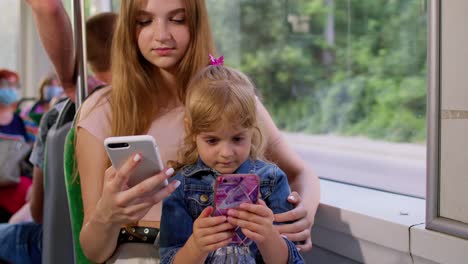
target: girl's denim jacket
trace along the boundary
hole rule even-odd
[[[192,234],[193,223],[204,209],[208,206],[213,206],[214,196],[214,185],[215,179],[219,173],[207,166],[200,159],[194,164],[185,166],[170,180],[178,180],[182,183],[171,195],[164,200],[163,204],[160,234],[160,247],[161,263],[172,263],[175,256],[179,249],[181,249]],[[285,212],[290,210],[294,207],[287,200],[290,190],[285,173],[275,165],[270,163],[258,160],[247,160],[237,169],[235,173],[252,173],[257,174],[260,178],[260,189],[261,197],[274,214]],[[285,238],[288,248],[288,263],[304,263],[304,262],[294,243]],[[256,244],[252,243],[250,246],[250,251],[257,263],[264,263]],[[210,253],[204,263],[210,263],[210,258],[213,253]]]

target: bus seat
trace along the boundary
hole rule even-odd
[[[73,263],[73,243],[69,211],[64,176],[64,168],[63,155],[65,138],[71,126],[75,113],[75,109],[74,105],[71,101],[67,101],[56,122],[51,128],[48,133],[46,143],[46,148],[44,164],[44,203],[43,236],[42,263]]]
[[[84,254],[80,245],[79,236],[83,221],[84,215],[79,175],[76,169],[75,156],[74,150],[75,150],[74,144],[75,140],[75,129],[73,126],[67,135],[65,144],[64,157],[65,180],[68,200],[71,218],[72,230],[74,245],[74,249],[75,263],[80,264],[87,264],[92,262],[88,260]]]

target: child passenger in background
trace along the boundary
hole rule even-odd
[[[179,180],[182,185],[164,200],[161,227],[160,247],[161,263],[201,263],[304,263],[294,243],[281,236],[274,226],[274,214],[291,210],[293,206],[286,201],[290,191],[286,175],[276,165],[260,160],[263,156],[263,139],[257,116],[256,98],[253,85],[245,75],[233,69],[224,66],[218,61],[212,58],[212,64],[204,69],[190,82],[186,99],[185,120],[186,135],[184,145],[179,152],[179,159],[176,163],[176,168],[181,168],[173,180]],[[212,217],[214,196],[214,181],[219,174],[250,173],[257,174],[260,179],[260,199],[258,204],[241,204],[239,209],[230,209],[227,216]],[[254,241],[250,246],[237,246],[230,243],[234,235],[233,228],[240,227],[244,235]]]

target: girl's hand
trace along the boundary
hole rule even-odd
[[[228,245],[231,241],[234,234],[232,230],[234,227],[230,223],[226,222],[226,216],[222,216],[210,217],[214,207],[208,206],[210,207],[205,208],[200,215],[195,221],[193,225],[193,233],[190,240],[195,248],[204,254],[208,254],[208,253],[217,249]]]
[[[153,206],[161,201],[168,196],[180,185],[180,181],[173,181],[167,186],[155,193],[151,193],[154,189],[175,172],[170,168],[155,175],[130,188],[127,187],[127,182],[132,171],[137,167],[141,160],[141,154],[136,154],[128,159],[124,165],[119,170],[115,170],[112,166],[105,171],[102,195],[98,202],[94,211],[93,220],[103,223],[111,223],[117,226],[138,222],[149,210]]]
[[[276,229],[273,224],[274,220],[274,215],[271,209],[267,207],[263,200],[259,200],[257,204],[252,204],[244,203],[240,205],[239,209],[230,209],[228,212],[228,221],[232,224],[240,227],[244,235],[256,242],[259,250],[265,263],[288,263],[288,247],[286,241],[280,237],[280,233]]]
[[[241,227],[243,234],[257,243],[259,246],[270,240],[270,238],[279,236],[279,232],[275,228],[273,224],[274,219],[274,215],[272,211],[268,208],[263,200],[259,200],[257,204],[252,204],[244,203],[240,205],[239,209],[230,209],[228,212],[228,222],[235,226]]]
[[[296,207],[290,211],[275,215],[275,222],[292,222],[294,223],[279,225],[275,225],[276,229],[290,240],[296,242],[300,242],[304,244],[297,245],[297,248],[303,251],[309,250],[312,248],[311,235],[311,229],[313,225],[313,216],[311,220],[308,216],[307,210],[303,207],[302,200],[301,196],[296,192],[292,192],[290,196],[288,197],[288,201]]]

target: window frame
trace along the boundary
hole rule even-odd
[[[448,218],[442,217],[439,210],[440,206],[440,163],[441,157],[440,153],[441,135],[441,57],[441,25],[442,7],[441,0],[430,0],[428,12],[429,16],[428,25],[428,89],[427,134],[428,145],[427,146],[427,176],[426,215],[426,228],[432,230],[468,239],[468,224]]]

